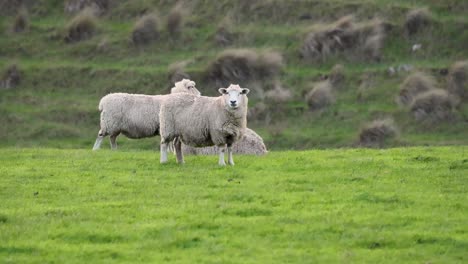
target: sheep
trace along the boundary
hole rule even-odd
[[[232,147],[233,153],[237,154],[256,155],[261,156],[259,155],[264,155],[268,152],[262,138],[254,131],[252,129],[246,128],[244,136],[238,141],[234,143]],[[213,155],[218,154],[219,150],[217,146],[198,148],[193,147],[183,144],[182,147],[182,153],[185,155]]]
[[[117,148],[116,139],[120,132],[129,138],[136,139],[156,136],[159,135],[159,113],[161,102],[167,95],[149,95],[121,93],[113,93],[105,96],[100,100],[99,109],[101,113],[100,122],[100,129],[94,145],[93,150],[99,149],[104,137],[110,135],[111,148],[115,150]],[[182,81],[175,83],[175,87],[171,89],[171,93],[184,93],[191,94],[195,96],[200,96],[200,92],[195,87],[196,83],[187,79],[183,79]]]
[[[168,144],[172,142],[177,136],[179,140],[175,142],[176,155],[178,163],[184,163],[181,147],[181,143],[194,147],[203,147],[215,145],[219,147],[219,165],[225,166],[224,153],[227,145],[228,157],[228,164],[234,165],[232,154],[232,145],[240,139],[245,132],[247,120],[247,109],[248,99],[246,95],[251,91],[246,88],[242,88],[238,85],[231,84],[228,88],[221,88],[218,90],[222,96],[216,97],[211,97],[175,94],[169,95],[167,99],[162,102],[159,115],[160,122],[161,148],[160,163],[167,163],[167,158]]]

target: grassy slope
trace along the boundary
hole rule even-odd
[[[176,165],[174,159],[168,165],[158,165],[158,155],[147,151],[110,152],[105,150],[97,152],[83,150],[27,149],[8,148],[0,150],[0,242],[0,263],[77,263],[103,261],[123,262],[220,263],[302,263],[306,262],[399,263],[462,263],[467,261],[468,233],[468,154],[466,147],[420,147],[414,148],[379,150],[349,149],[294,152],[274,152],[262,158],[236,157],[237,166],[221,168],[216,165],[216,157],[188,157],[185,166]]]
[[[22,85],[14,90],[0,91],[0,122],[5,125],[0,128],[1,146],[90,147],[96,135],[99,115],[96,109],[100,97],[110,92],[122,91],[140,93],[164,93],[170,87],[166,77],[167,66],[176,61],[193,59],[187,68],[204,94],[214,94],[217,87],[210,87],[203,79],[203,72],[210,61],[223,49],[212,42],[217,23],[230,14],[233,18],[235,32],[240,36],[232,47],[273,48],[282,52],[287,63],[280,80],[295,93],[295,100],[282,108],[283,113],[271,123],[253,121],[249,124],[262,135],[271,149],[296,149],[318,147],[350,146],[354,144],[360,126],[376,117],[389,116],[395,118],[402,131],[398,145],[445,144],[466,144],[468,106],[462,106],[456,122],[430,127],[415,124],[405,111],[398,109],[393,99],[405,74],[390,78],[385,72],[388,67],[408,63],[425,70],[446,68],[456,60],[468,57],[466,46],[468,39],[466,12],[468,8],[464,1],[393,1],[373,0],[345,1],[299,1],[292,5],[285,1],[260,1],[252,5],[247,1],[200,1],[193,5],[193,11],[179,41],[171,40],[163,29],[161,41],[149,47],[138,49],[131,47],[128,42],[130,31],[137,14],[146,9],[157,9],[163,20],[173,1],[123,1],[100,19],[98,34],[90,40],[71,45],[64,44],[60,36],[69,17],[63,14],[62,1],[47,0],[39,3],[31,12],[31,28],[29,32],[20,34],[7,33],[12,16],[0,16],[0,30],[5,33],[0,38],[0,69],[16,60],[23,72]],[[308,64],[298,59],[297,52],[302,36],[315,21],[328,21],[346,14],[355,14],[361,18],[381,16],[395,26],[386,43],[383,60],[378,63],[357,62],[338,57],[322,64]],[[348,79],[345,89],[339,92],[336,105],[320,115],[303,112],[302,94],[309,83],[328,71],[337,61],[345,65]],[[406,12],[412,7],[428,6],[434,14],[436,23],[432,31],[409,40],[403,37],[402,26]],[[356,100],[361,74],[372,72],[370,88],[364,92],[363,101]],[[129,143],[128,148],[152,149],[156,139]],[[423,44],[424,49],[419,54],[411,54],[408,47],[417,42]],[[95,47],[105,38],[110,45],[106,52],[101,52]],[[310,13],[314,19],[310,21],[302,21],[297,18],[304,13]],[[437,74],[441,87],[445,86],[445,79]],[[122,138],[123,146],[129,141]]]

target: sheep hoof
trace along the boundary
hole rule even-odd
[[[219,166],[226,166],[226,163],[219,163]]]
[[[233,162],[228,162],[229,165],[234,166],[236,164]]]

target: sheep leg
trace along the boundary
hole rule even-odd
[[[227,147],[228,153],[228,164],[234,166],[234,163],[232,149],[232,145],[228,145]]]
[[[117,146],[116,139],[118,135],[111,135],[110,138],[111,148],[112,150],[116,150],[117,148]]]
[[[226,146],[221,146],[217,147],[219,148],[219,160],[218,164],[221,166],[225,166],[226,165],[224,157],[225,147]]]
[[[93,148],[93,150],[97,150],[100,149],[101,144],[105,136],[105,135],[102,134],[100,130],[99,132],[94,145]]]
[[[161,141],[160,150],[160,161],[161,165],[163,163],[167,163],[168,159],[167,158],[167,143],[166,143],[163,141]]]
[[[184,159],[183,154],[181,148],[181,142],[177,137],[173,142],[176,155],[177,160],[179,164],[184,164]]]

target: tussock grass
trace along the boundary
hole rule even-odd
[[[183,6],[182,2],[179,2],[171,9],[167,17],[166,26],[167,30],[172,38],[174,38],[178,37],[181,33],[182,29],[184,25],[185,19],[189,14],[189,11]]]
[[[359,135],[359,145],[366,147],[383,147],[387,141],[397,138],[399,134],[399,131],[392,119],[379,119],[381,120],[376,120],[363,126],[360,130]]]
[[[91,8],[97,14],[101,14],[109,10],[114,0],[66,0],[64,3],[64,11],[67,13],[76,13],[81,11],[87,8]]]
[[[412,36],[422,32],[424,30],[431,24],[432,20],[433,20],[432,15],[428,8],[416,8],[418,9],[413,9],[408,12],[406,16],[405,25],[405,29],[408,36]]]
[[[159,39],[160,35],[159,28],[160,21],[155,13],[150,13],[152,14],[147,14],[138,19],[134,26],[132,30],[131,37],[132,43],[137,46],[149,44]]]
[[[399,94],[397,98],[398,103],[403,106],[409,106],[412,102],[415,97],[420,94],[434,89],[436,88],[437,83],[433,76],[422,72],[415,72],[406,77],[400,87]]]
[[[94,14],[94,11],[90,8],[86,8],[77,14],[67,25],[65,29],[66,34],[64,40],[69,43],[77,42],[89,39],[95,35],[97,28],[97,19]]]
[[[12,29],[12,30],[14,33],[18,33],[26,31],[29,29],[30,22],[29,21],[29,17],[27,9],[23,7],[24,8],[19,9],[19,10],[13,22]]]
[[[341,64],[338,64],[334,65],[329,74],[328,78],[331,84],[334,88],[341,88],[343,85],[344,87],[344,82],[346,81],[345,70],[344,66]]]
[[[283,85],[278,81],[277,81],[273,84],[274,88],[266,92],[265,93],[265,100],[267,103],[272,105],[272,108],[277,108],[278,104],[282,104],[287,102],[291,100],[293,97],[291,90],[287,88],[283,87]]]
[[[468,101],[468,60],[460,61],[456,62],[451,66],[449,70],[448,81],[448,86],[447,88],[449,92],[458,97],[464,101]]]
[[[337,54],[344,54],[351,59],[356,60],[360,60],[377,61],[381,59],[381,51],[384,45],[385,31],[384,23],[378,19],[357,23],[353,15],[349,15],[341,18],[333,23],[329,24],[323,24],[315,25],[313,29],[305,36],[300,49],[300,54],[303,59],[313,62],[323,62]]]
[[[186,73],[185,68],[189,61],[179,61],[181,62],[176,62],[169,65],[168,70],[168,78],[170,83],[173,84],[184,79],[190,79],[190,77],[188,73]]]
[[[283,67],[283,58],[280,53],[272,51],[266,51],[258,52],[252,49],[229,49],[219,53],[215,60],[210,63],[207,70],[208,79],[223,87],[227,87],[230,83],[245,83],[257,81],[262,81],[276,79]]]
[[[236,37],[234,33],[233,32],[234,28],[234,24],[233,19],[232,17],[228,15],[228,16],[224,17],[217,27],[216,32],[214,36],[214,40],[217,45],[225,47],[226,46],[232,45]]]
[[[334,103],[335,101],[335,97],[333,93],[333,87],[329,80],[325,80],[327,81],[322,81],[314,84],[312,89],[306,94],[305,99],[309,107],[309,110],[314,111],[321,110]]]
[[[20,83],[22,78],[21,73],[17,64],[10,64],[4,71],[1,77],[0,82],[0,88],[8,89],[17,87]]]
[[[410,106],[411,112],[416,120],[434,124],[438,122],[449,121],[453,119],[456,105],[457,105],[457,100],[450,95],[446,90],[439,89],[435,89],[420,94],[415,97]]]

